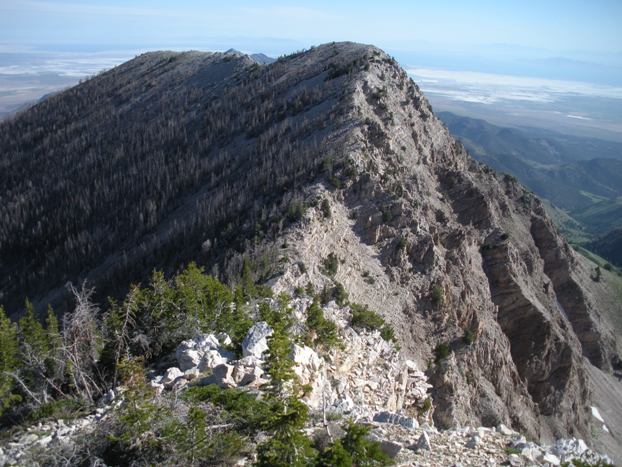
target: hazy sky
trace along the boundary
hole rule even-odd
[[[461,48],[474,45],[509,44],[545,49],[558,53],[573,51],[592,51],[600,53],[622,53],[622,0],[531,0],[511,1],[507,0],[383,1],[312,1],[259,2],[229,0],[225,2],[189,0],[166,1],[156,0],[0,0],[0,42],[5,46],[54,44],[77,45],[101,44],[122,46],[131,45],[171,46],[205,42],[212,38],[264,38],[283,39],[303,46],[334,40],[353,40],[397,48],[417,48],[424,41],[440,48]]]
[[[332,0],[267,2],[231,0],[224,2],[189,0],[168,1],[152,0],[0,0],[0,67],[13,73],[23,56],[40,68],[52,69],[60,65],[75,74],[81,73],[81,68],[96,69],[101,63],[119,63],[143,51],[161,49],[184,50],[191,49],[221,51],[232,48],[247,52],[263,52],[271,56],[278,56],[325,42],[347,40],[374,44],[393,54],[403,66],[512,75],[622,86],[622,0],[470,0],[338,1]],[[118,51],[114,56],[97,57],[92,53]],[[47,52],[44,61],[33,54]],[[80,67],[82,57],[92,62]],[[57,55],[71,53],[72,57]]]

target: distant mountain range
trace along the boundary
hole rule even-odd
[[[601,236],[615,228],[622,227],[622,144],[598,139],[574,136],[538,129],[524,128],[520,129],[499,127],[482,120],[461,116],[448,112],[438,112],[439,116],[455,136],[459,138],[474,157],[499,171],[512,175],[538,195],[550,202],[550,209],[560,228],[571,241],[584,242]]]

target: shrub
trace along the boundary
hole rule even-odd
[[[375,281],[374,277],[372,277],[369,271],[364,271],[361,275],[366,283],[372,285],[376,282]]]
[[[371,310],[365,305],[357,304],[350,304],[352,314],[351,321],[352,326],[372,331],[375,330],[379,330],[382,338],[387,341],[396,342],[394,330],[390,325],[386,324],[385,320],[377,313]]]
[[[381,450],[379,442],[368,439],[370,428],[354,423],[349,423],[346,429],[345,435],[341,441],[342,446],[350,455],[355,466],[387,466],[392,464],[391,459]]]
[[[612,271],[613,268],[611,264],[610,263],[606,263],[603,267],[604,269],[608,271]]]
[[[438,364],[445,359],[451,354],[451,350],[448,344],[446,343],[439,343],[435,348],[434,352],[435,354],[435,363]]]
[[[444,293],[443,289],[440,285],[436,285],[432,287],[431,298],[432,304],[435,308],[437,307],[441,307],[444,302]]]
[[[308,408],[304,403],[295,398],[288,398],[268,420],[273,437],[258,446],[257,451],[258,455],[257,466],[312,466],[318,452],[312,448],[310,439],[301,431],[308,419]]]
[[[304,205],[301,200],[295,200],[290,203],[287,212],[287,219],[292,223],[296,222],[302,219],[304,216],[306,209]]]
[[[320,293],[319,297],[321,305],[325,305],[333,299],[339,306],[344,306],[348,301],[348,295],[345,289],[341,283],[337,282],[334,286],[330,287],[325,285]]]
[[[432,407],[432,401],[430,397],[427,397],[424,401],[421,407],[418,408],[418,416],[421,417],[428,412]]]
[[[364,305],[354,303],[350,305],[351,311],[352,311],[351,324],[353,327],[357,327],[369,330],[378,330],[385,324],[384,320],[381,316]]]
[[[332,277],[336,275],[338,269],[339,263],[339,259],[335,254],[331,252],[327,257],[322,260],[322,272],[326,275]]]
[[[183,395],[184,399],[191,402],[198,402],[214,404],[227,412],[227,418],[235,425],[235,429],[243,433],[251,433],[261,430],[266,430],[270,428],[270,419],[274,413],[281,410],[279,400],[272,398],[265,400],[260,400],[254,395],[235,389],[223,389],[215,385],[209,385],[207,386],[194,386],[185,391]]]
[[[472,345],[475,341],[476,340],[476,336],[474,332],[469,329],[465,329],[464,331],[463,338],[463,342],[468,345]]]
[[[28,415],[28,422],[33,423],[54,419],[61,419],[66,420],[76,418],[85,415],[86,411],[88,408],[82,400],[68,397],[69,398],[64,398],[53,400],[33,409]]]
[[[348,295],[344,287],[341,283],[337,282],[333,288],[332,295],[336,303],[340,306],[344,306],[348,301]]]
[[[395,334],[393,328],[387,325],[384,325],[380,330],[380,334],[383,339],[388,342],[396,342]]]

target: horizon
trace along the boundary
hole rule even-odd
[[[81,3],[53,0],[8,0],[0,4],[0,117],[8,115],[46,95],[68,87],[83,79],[120,64],[143,52],[158,50],[224,51],[233,48],[245,53],[259,53],[276,57],[329,42],[350,41],[375,45],[395,57],[418,83],[436,108],[484,118],[496,124],[516,124],[546,110],[547,116],[542,125],[622,142],[622,33],[615,19],[622,17],[622,3],[606,0],[595,5],[576,0],[568,2],[554,0],[543,5],[533,0],[518,5],[487,0],[466,4],[453,0],[434,3],[396,1],[382,7],[370,2],[341,2],[337,5],[326,2],[291,1],[287,3],[268,2],[259,7],[244,1],[233,1],[225,5],[211,1],[184,0],[172,7],[165,2],[140,0],[128,5],[118,0],[93,0]]]
[[[343,1],[337,5],[324,1],[267,2],[260,7],[244,1],[221,2],[190,0],[178,1],[173,8],[164,1],[137,0],[128,5],[118,0],[93,0],[80,3],[52,0],[5,0],[0,7],[0,53],[75,52],[90,52],[167,49],[225,50],[231,48],[277,56],[322,43],[345,40],[376,45],[401,59],[402,64],[468,71],[477,71],[560,79],[553,75],[561,62],[568,79],[606,84],[622,84],[622,34],[618,24],[622,14],[622,3],[612,0],[603,0],[595,4],[576,0],[570,1],[552,0],[545,4],[532,0],[515,4],[482,0],[466,3],[450,0],[432,5],[422,2],[395,1],[381,7],[373,2]],[[598,66],[598,73],[584,74],[589,66]],[[555,61],[554,65],[541,62]]]

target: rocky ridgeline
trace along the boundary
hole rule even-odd
[[[399,465],[434,466],[488,466],[501,465],[524,466],[554,466],[577,459],[594,464],[600,461],[611,461],[589,449],[584,441],[579,439],[559,440],[552,446],[543,446],[528,441],[518,433],[502,425],[495,428],[461,428],[439,431],[434,427],[427,378],[414,361],[406,359],[393,344],[382,339],[379,332],[358,332],[349,325],[350,309],[331,302],[323,308],[325,317],[337,323],[344,347],[322,354],[305,345],[292,344],[291,352],[299,382],[311,388],[304,400],[315,415],[313,424],[306,429],[308,435],[319,441],[340,436],[342,421],[349,418],[372,427],[370,436],[380,442],[382,449]],[[268,341],[273,331],[267,323],[259,321],[250,328],[239,349],[234,349],[229,335],[209,333],[184,341],[177,347],[174,357],[177,364],[148,376],[158,398],[166,391],[181,392],[189,385],[210,385],[256,392],[269,380],[264,368]],[[38,424],[15,436],[0,448],[0,465],[37,465],[38,453],[55,448],[60,452],[65,452],[108,419],[123,399],[123,387],[118,387],[104,397],[95,413],[69,421],[59,420]],[[294,298],[290,306],[297,323],[303,323],[310,300]],[[302,325],[294,325],[294,338],[302,332]]]
[[[542,446],[535,443],[526,441],[524,437],[503,425],[494,428],[482,427],[468,427],[438,431],[434,427],[420,428],[407,428],[401,425],[373,422],[372,436],[381,442],[381,447],[393,458],[397,465],[408,465],[434,467],[439,466],[495,466],[499,465],[522,466],[557,466],[575,459],[583,461],[588,465],[596,465],[600,462],[610,463],[608,456],[602,456],[589,449],[582,439],[563,439],[550,446]]]

